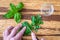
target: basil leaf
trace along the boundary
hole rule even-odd
[[[38,14],[36,17],[36,24],[37,24],[40,25],[38,24],[43,24],[43,22],[41,16]]]
[[[37,29],[39,29],[41,27],[38,25],[34,27]]]
[[[29,23],[25,21],[25,22],[22,23],[22,26],[25,27],[26,27],[25,35],[29,35],[30,34],[32,29],[33,29],[32,26],[31,27]]]
[[[38,25],[43,24],[43,22],[41,17],[38,13],[38,15],[34,16],[31,17],[31,21],[32,21],[31,25],[33,26],[35,31],[36,31],[41,27]]]
[[[21,2],[16,6],[17,10],[22,10],[24,6],[25,5]]]
[[[14,19],[18,24],[21,20],[21,14],[20,13],[16,13],[14,16]]]
[[[12,12],[17,13],[17,9],[15,5],[11,3],[10,2],[10,7],[11,11],[14,11]]]
[[[14,13],[10,10],[4,15],[2,15],[6,18],[12,18],[14,15]]]
[[[37,32],[40,27],[39,25],[38,25],[34,27],[34,30]]]
[[[36,25],[36,18],[33,16],[31,17],[32,25]]]

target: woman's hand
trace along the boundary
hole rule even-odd
[[[37,39],[34,33],[32,31],[31,36],[32,36],[32,40],[37,40]]]
[[[44,38],[38,39],[37,38],[33,32],[31,33],[32,39],[33,40],[44,40]]]
[[[24,33],[26,29],[26,27],[22,28],[20,32],[17,31],[22,27],[22,24],[20,24],[15,27],[11,27],[13,26],[8,27],[3,33],[3,40],[21,40]],[[37,40],[37,39],[34,33],[32,32],[31,31],[32,40]],[[17,34],[17,32],[18,32],[18,33]]]
[[[13,27],[11,26],[4,31],[3,36],[3,40],[21,40],[22,37],[26,28],[27,27],[22,28],[22,30],[21,31],[17,33],[17,32],[22,26],[22,24],[17,25],[19,26]]]

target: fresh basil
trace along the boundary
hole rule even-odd
[[[18,23],[21,21],[21,13],[16,13],[14,16],[15,21]]]
[[[21,20],[21,11],[19,10],[22,10],[24,6],[25,5],[21,2],[16,6],[12,3],[10,3],[10,10],[3,16],[6,18],[12,18],[13,17],[16,22],[19,23]],[[20,12],[19,13],[19,11],[20,11]]]
[[[34,28],[34,30],[36,30],[40,28],[40,26],[38,25],[43,24],[43,22],[41,16],[39,14],[35,16],[32,16],[31,19],[32,23],[31,24]]]
[[[10,10],[4,15],[2,15],[6,18],[12,18],[14,15],[14,13]]]
[[[31,33],[32,27],[29,23],[25,21],[25,22],[22,23],[22,26],[27,28],[26,29],[26,30],[24,34],[27,35],[29,35]]]
[[[36,23],[36,19],[33,15],[31,18],[32,24],[30,25],[36,25],[35,21]]]
[[[42,18],[39,14],[37,15],[36,16],[36,22],[39,26],[39,24],[43,24]]]
[[[14,13],[18,12],[16,6],[14,4],[10,3],[10,10],[14,12]]]
[[[22,10],[24,7],[24,5],[21,1],[16,7],[18,11]]]
[[[37,16],[33,16],[32,15],[31,20],[32,21],[30,25],[27,21],[26,23],[26,21],[22,23],[23,27],[26,27],[26,30],[24,34],[27,35],[29,35],[33,29],[34,31],[35,29],[36,33],[41,26],[39,25],[44,23],[43,22],[42,19],[40,15],[35,15]]]
[[[21,1],[18,5],[14,5],[13,3],[10,3],[10,10],[3,16],[6,18],[12,18],[13,17],[16,22],[19,23],[20,23],[22,15],[21,17],[21,11],[24,7],[24,5]],[[35,15],[37,16],[32,16],[31,19],[31,24],[30,24],[26,21],[22,23],[22,26],[27,28],[26,29],[26,30],[24,34],[27,35],[29,35],[30,34],[32,30],[36,30],[36,31],[40,28],[40,24],[43,24],[42,17],[39,15]],[[20,12],[19,13],[19,11],[20,11]]]

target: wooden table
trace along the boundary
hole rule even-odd
[[[42,12],[39,11],[41,7],[41,4],[48,3],[49,3],[53,4],[55,11],[54,9],[54,14],[52,16],[46,17],[42,16],[44,23],[44,24],[40,26],[42,26],[41,30],[40,28],[36,34],[39,39],[42,38],[44,38],[46,40],[60,40],[60,0],[0,0],[0,40],[2,40],[2,34],[5,29],[9,26],[12,25],[12,26],[16,26],[18,24],[13,20],[15,19],[6,19],[2,16],[8,11],[9,8],[9,4],[12,3],[13,3],[17,5],[19,2],[23,2],[25,7],[24,6],[24,10],[22,12],[23,17],[22,22],[27,21],[30,23],[31,23],[30,18],[32,15],[40,14]],[[23,39],[26,40],[31,40],[31,36],[24,36]]]

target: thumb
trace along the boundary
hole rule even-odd
[[[35,34],[32,32],[31,31],[32,40],[37,40]]]

